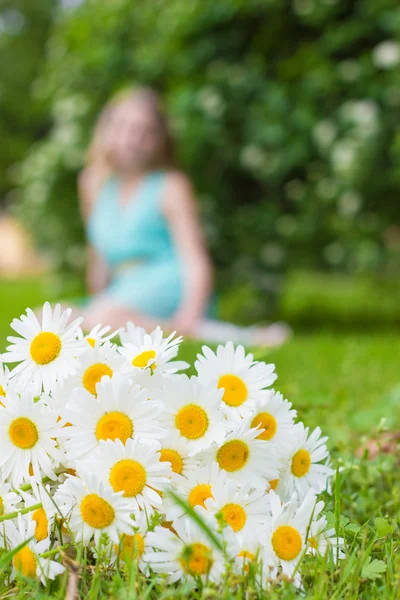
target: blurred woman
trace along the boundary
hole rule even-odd
[[[192,187],[188,177],[174,167],[171,135],[157,94],[149,89],[138,89],[120,95],[106,106],[99,118],[88,154],[88,164],[79,177],[79,188],[83,218],[86,224],[89,247],[87,282],[91,298],[84,312],[84,326],[88,329],[98,323],[119,327],[130,321],[151,331],[158,324],[164,329],[212,341],[224,341],[228,339],[245,343],[280,343],[287,334],[285,327],[275,326],[267,328],[242,328],[209,319],[213,312],[213,273],[211,261],[205,245]]]

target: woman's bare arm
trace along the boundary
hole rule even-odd
[[[182,173],[174,172],[168,175],[163,202],[164,212],[169,222],[174,242],[184,266],[184,294],[181,305],[173,319],[173,325],[179,332],[190,333],[193,328],[203,316],[212,290],[213,273],[211,261],[205,245],[203,234],[192,187],[188,179]]]
[[[86,225],[94,204],[102,183],[102,177],[92,168],[88,168],[80,173],[78,180],[78,189],[80,201],[80,207],[82,217]],[[88,245],[88,260],[86,276],[86,282],[89,293],[94,294],[98,293],[107,286],[109,278],[109,273],[105,263],[92,246]]]

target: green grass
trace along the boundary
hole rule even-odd
[[[342,515],[341,531],[347,539],[349,558],[337,569],[321,561],[310,561],[305,565],[307,590],[306,597],[316,599],[394,599],[400,597],[399,517],[400,495],[400,476],[396,456],[383,455],[374,461],[356,458],[354,452],[365,436],[375,436],[378,427],[386,426],[400,429],[400,335],[396,328],[400,321],[400,285],[384,282],[380,286],[367,280],[352,281],[345,277],[301,274],[293,274],[286,284],[279,314],[295,327],[295,336],[281,348],[273,350],[255,349],[256,358],[275,363],[278,377],[275,387],[292,401],[300,416],[310,428],[319,425],[328,436],[334,462],[342,467],[340,492],[337,497]],[[95,572],[84,569],[80,586],[82,598],[117,597],[122,599],[155,598],[243,598],[245,587],[249,598],[259,598],[252,578],[244,584],[232,578],[225,582],[217,592],[211,585],[205,590],[194,590],[186,586],[171,589],[144,581],[133,572],[126,575],[109,576],[105,571]],[[18,316],[29,306],[40,304],[46,296],[52,299],[57,295],[51,282],[25,281],[10,283],[0,282],[0,350],[4,350],[3,338],[10,333],[8,324],[14,316]],[[27,582],[11,597],[65,597],[65,588],[52,585],[45,591]],[[192,363],[201,344],[189,341],[182,346],[181,358]],[[297,595],[289,585],[279,590],[273,591],[264,598],[293,598]],[[327,506],[334,513],[335,507],[332,497]]]
[[[348,330],[364,332],[374,330],[381,331],[385,329],[391,331],[395,326],[400,332],[400,279],[396,276],[390,278],[377,276],[371,277],[361,276],[355,277],[341,274],[311,273],[299,271],[289,274],[283,286],[282,295],[278,316],[291,322],[295,327],[310,330],[317,330],[321,328],[347,331]]]

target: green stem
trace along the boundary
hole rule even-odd
[[[44,553],[39,556],[42,558],[47,558],[64,550],[68,548],[69,544],[64,544],[63,546],[57,547]]]
[[[33,511],[37,509],[42,508],[42,503],[38,503],[15,512],[0,516],[0,522],[1,522],[15,518],[20,514],[22,515]]]
[[[27,491],[31,489],[32,487],[32,485],[31,484],[27,484],[21,487],[22,488],[11,490],[14,491],[16,493],[18,493],[22,491]],[[50,479],[49,477],[45,476],[41,481],[42,484],[46,483],[51,480]]]

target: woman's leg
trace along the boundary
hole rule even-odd
[[[254,326],[248,327],[238,326],[231,323],[217,320],[204,319],[200,321],[195,330],[193,337],[206,341],[214,343],[224,343],[231,341],[236,344],[241,344],[249,346],[266,346],[271,347],[278,346],[285,342],[291,335],[291,329],[286,323],[274,323],[268,326]]]
[[[236,344],[243,344],[249,346],[278,346],[285,342],[291,335],[290,327],[284,323],[277,323],[262,327],[241,327],[228,322],[208,319],[201,319],[189,337],[211,343],[224,343],[231,341]],[[85,331],[90,331],[96,324],[108,325],[115,329],[126,326],[127,321],[131,321],[134,325],[142,327],[148,331],[154,330],[159,325],[164,331],[171,332],[173,328],[169,320],[157,318],[129,308],[119,304],[111,299],[103,297],[94,300],[82,310],[77,307],[73,307],[72,318],[83,316],[84,320],[82,326]]]
[[[72,312],[71,319],[83,317],[82,327],[84,331],[90,331],[96,324],[108,325],[113,329],[117,329],[121,327],[125,327],[127,322],[131,321],[134,325],[142,327],[148,331],[152,331],[159,325],[162,329],[169,330],[170,328],[167,321],[149,316],[142,313],[120,305],[111,299],[102,297],[93,300],[90,304],[83,308],[72,306]]]

